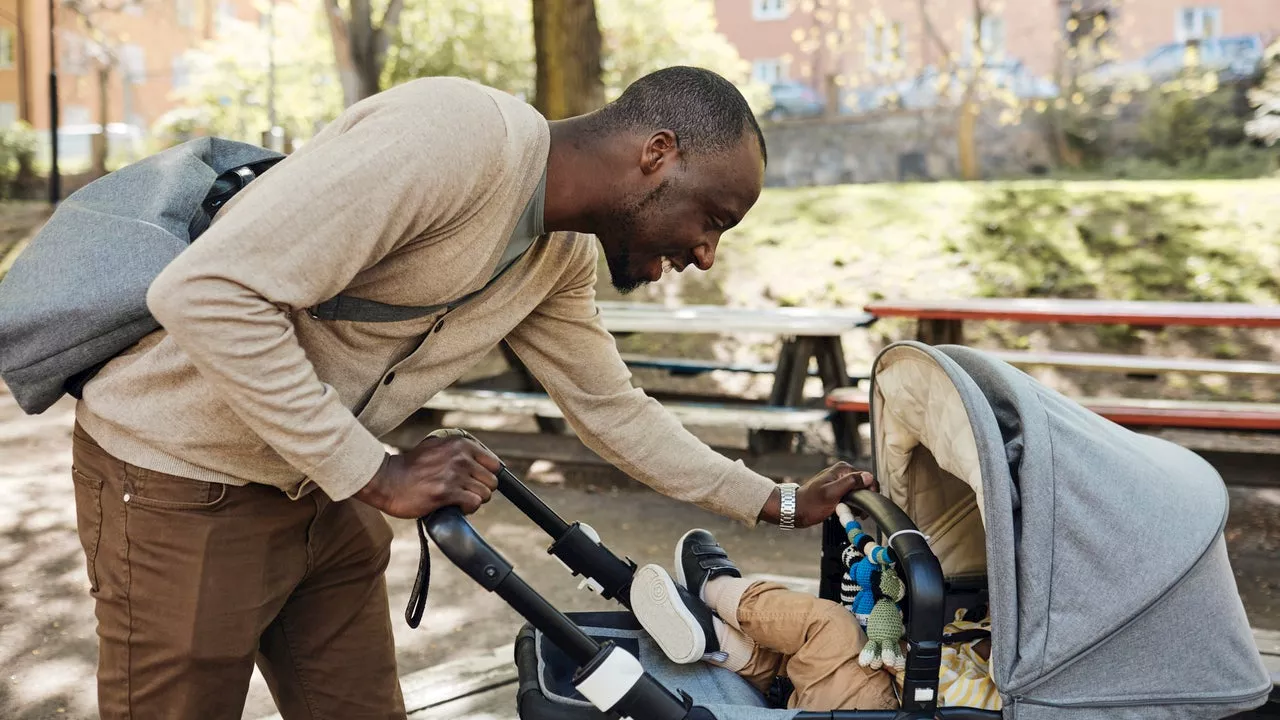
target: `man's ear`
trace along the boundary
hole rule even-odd
[[[644,146],[641,161],[641,169],[644,174],[652,174],[659,171],[669,164],[675,161],[679,153],[678,141],[674,132],[664,129],[656,132],[648,138]]]

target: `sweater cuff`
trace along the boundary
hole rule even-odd
[[[353,426],[346,439],[337,445],[335,452],[310,472],[309,478],[335,502],[349,498],[365,486],[380,469],[388,454],[384,445],[363,426],[357,422]]]
[[[729,495],[725,497],[726,505],[732,515],[749,527],[754,527],[758,524],[760,514],[771,495],[777,486],[775,482],[747,468],[741,460],[737,460],[729,470],[721,483],[721,487],[729,490]]]

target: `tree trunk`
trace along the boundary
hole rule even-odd
[[[350,13],[344,13],[336,0],[326,0],[326,13],[339,76],[343,89],[345,106],[349,106],[375,94],[381,89],[381,76],[392,35],[398,28],[399,19],[404,0],[390,0],[381,22],[375,24],[370,0],[350,0]]]
[[[109,98],[111,66],[104,64],[97,67],[98,93],[98,123],[100,127],[100,132],[92,138],[92,171],[94,176],[100,177],[107,173],[109,108]]]
[[[972,181],[981,179],[981,175],[976,138],[976,128],[980,111],[977,103],[967,97],[970,93],[966,92],[966,98],[960,107],[957,128],[959,167],[962,180]]]
[[[1079,168],[1082,164],[1082,156],[1079,150],[1071,146],[1066,131],[1066,111],[1051,104],[1047,111],[1055,159],[1060,166]],[[1064,53],[1060,51],[1055,64],[1054,83],[1059,88],[1066,88],[1060,97],[1070,97],[1077,89],[1076,72],[1070,72],[1070,80],[1067,76],[1069,72],[1065,63]]]
[[[594,0],[532,0],[536,67],[535,107],[548,119],[555,120],[588,113],[603,105],[603,89],[601,59],[602,39],[595,11]]]
[[[957,128],[958,155],[961,178],[969,181],[981,179],[981,175],[976,136],[977,125],[981,109],[978,100],[977,86],[980,80],[985,59],[982,46],[982,22],[984,14],[980,0],[973,0],[973,16],[974,30],[972,35],[975,46],[972,53],[973,67],[969,68],[969,77],[964,90],[960,107]]]

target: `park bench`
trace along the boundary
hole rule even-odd
[[[964,344],[963,322],[994,320],[1072,324],[1122,324],[1140,327],[1188,326],[1280,329],[1280,308],[1236,303],[1128,302],[1123,301],[988,298],[982,299],[923,301],[875,301],[865,309],[878,318],[914,318],[917,322],[917,340],[931,344]],[[1199,451],[1280,454],[1280,404],[1249,402],[1197,401],[1127,398],[1078,398],[1078,402],[1114,422],[1171,439]],[[995,350],[986,352],[1013,365],[1023,367],[1051,367],[1115,372],[1130,376],[1149,377],[1166,373],[1213,374],[1242,377],[1280,378],[1280,362],[1161,357],[1077,352]],[[846,388],[828,393],[827,406],[833,410],[865,416],[868,411],[868,392],[862,389]]]
[[[637,333],[692,334],[755,333],[778,337],[777,363],[741,364],[627,355],[629,367],[661,370],[677,376],[694,376],[716,371],[774,375],[773,386],[768,399],[756,400],[724,395],[705,396],[651,393],[686,426],[742,432],[747,436],[746,448],[716,446],[718,450],[768,476],[780,478],[809,475],[830,463],[832,454],[851,458],[857,456],[857,427],[851,416],[824,408],[822,395],[805,396],[805,383],[811,377],[819,378],[824,392],[856,382],[846,369],[840,335],[866,327],[874,318],[862,311],[791,308],[755,309],[708,306],[665,307],[661,305],[599,302],[604,327],[618,335]],[[452,387],[434,396],[410,423],[418,429],[440,423],[444,412],[532,416],[538,422],[539,434],[492,430],[476,434],[505,456],[517,459],[540,459],[577,464],[604,463],[568,432],[560,411],[510,350],[503,349],[510,373]],[[798,440],[829,423],[835,436],[836,452],[808,449]]]
[[[794,433],[812,432],[829,421],[831,412],[822,407],[778,407],[729,400],[717,403],[663,399],[663,406],[687,427]],[[561,420],[564,416],[551,398],[540,392],[503,391],[451,388],[436,394],[425,406],[428,411],[465,413],[483,415],[522,415]],[[494,430],[473,430],[478,437],[506,459],[518,461],[545,460],[576,465],[601,466],[607,464],[569,433],[530,433]],[[766,476],[782,478],[812,475],[827,465],[828,459],[824,455],[796,452],[783,448],[750,448],[716,447],[719,451],[733,459],[741,459]]]

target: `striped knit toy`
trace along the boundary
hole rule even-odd
[[[842,556],[848,566],[847,581],[842,579],[841,598],[854,614],[860,624],[867,631],[868,642],[859,657],[859,664],[874,669],[885,666],[895,669],[906,667],[900,648],[900,641],[905,633],[901,612],[896,603],[905,597],[905,587],[894,569],[888,550],[878,544],[864,532],[847,505],[842,503],[835,509],[851,543]]]
[[[876,601],[876,589],[879,583],[879,575],[882,570],[891,567],[888,551],[874,542],[870,536],[863,532],[861,526],[853,516],[852,511],[846,504],[840,503],[837,507],[837,514],[856,552],[848,558],[859,558],[849,567],[848,575],[857,589],[852,604],[851,610],[864,628]]]

